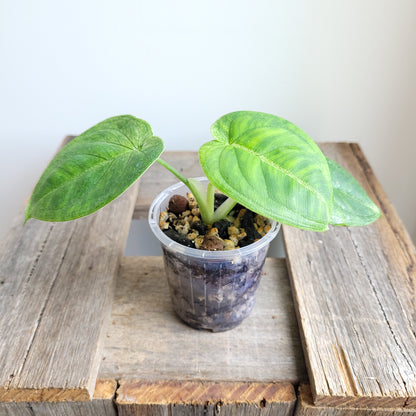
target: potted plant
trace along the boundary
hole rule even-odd
[[[92,127],[66,145],[54,158],[44,172],[34,190],[26,210],[26,221],[31,218],[47,221],[69,221],[92,213],[109,203],[135,182],[154,162],[158,162],[178,178],[181,182],[162,193],[152,204],[149,214],[150,227],[161,242],[174,307],[179,317],[193,327],[219,331],[227,330],[239,324],[250,312],[254,303],[254,295],[270,241],[277,233],[280,223],[308,230],[325,232],[329,225],[358,226],[369,224],[380,216],[380,212],[355,179],[339,165],[324,156],[313,140],[297,126],[277,116],[257,112],[239,111],[224,115],[211,126],[212,139],[199,149],[200,163],[207,178],[186,178],[160,157],[164,149],[163,141],[154,135],[148,123],[129,115],[112,117]],[[239,207],[266,218],[270,229],[262,238],[244,247],[228,250],[215,243],[211,251],[185,246],[173,240],[170,234],[160,229],[160,215],[169,216],[166,211],[173,196],[180,195],[178,204],[189,210],[183,199],[187,192],[195,199],[202,223],[208,231]],[[225,197],[215,198],[215,188]]]

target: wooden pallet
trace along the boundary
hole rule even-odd
[[[416,400],[413,381],[415,362],[414,268],[415,248],[356,144],[325,144],[322,150],[353,173],[383,210],[383,218],[371,226],[358,229],[334,228],[322,235],[283,227],[288,260],[267,259],[254,311],[241,326],[229,332],[213,334],[194,330],[181,323],[172,311],[161,257],[121,257],[131,218],[145,219],[151,199],[174,180],[159,166],[152,166],[137,186],[96,214],[70,223],[50,224],[32,220],[22,227],[22,216],[18,217],[0,248],[0,415],[212,415],[216,414],[239,415],[291,415],[295,413],[344,414],[416,414]],[[202,176],[195,152],[169,152],[164,156],[186,176]]]

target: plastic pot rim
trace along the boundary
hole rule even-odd
[[[169,238],[159,227],[159,217],[160,213],[167,209],[168,202],[170,197],[177,193],[181,194],[180,189],[189,191],[185,184],[179,182],[170,186],[160,193],[153,201],[149,210],[148,221],[152,231],[161,244],[170,249],[183,254],[187,256],[200,258],[224,260],[250,255],[267,245],[275,238],[279,231],[281,224],[271,220],[271,228],[267,234],[257,241],[244,247],[232,250],[218,251],[208,251],[184,246]],[[193,178],[200,181],[208,181],[207,177]],[[167,206],[161,206],[164,202]]]

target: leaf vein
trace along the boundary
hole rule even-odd
[[[127,149],[130,151],[136,150],[137,151],[141,151],[135,146],[131,147],[118,143],[108,141],[96,140],[92,141],[94,142],[78,143],[74,143],[75,147],[76,146],[82,147],[82,145],[94,143],[95,144],[108,145],[112,145]]]
[[[58,191],[69,183],[79,179],[81,178],[91,171],[102,165],[107,164],[105,163],[113,164],[116,159],[121,157],[125,155],[127,151],[123,153],[112,159],[104,159],[104,161],[100,163],[96,164],[90,168],[84,170],[78,175],[72,176],[69,180],[62,183],[59,186],[55,187],[45,194],[35,202],[38,204],[47,197],[52,194]],[[132,152],[131,148],[129,151]]]
[[[325,206],[327,203],[324,197],[312,187],[304,181],[290,171],[284,168],[278,164],[272,162],[259,153],[253,151],[243,146],[236,143],[232,143],[231,146],[247,152],[259,159],[266,164],[288,176],[292,179],[297,182],[304,187],[313,194],[319,199],[324,202]]]
[[[372,205],[367,201],[363,198],[363,199],[357,197],[352,193],[347,192],[340,188],[336,188],[335,190],[343,195],[347,197],[347,199],[352,199],[357,202],[366,207],[372,209]]]
[[[87,134],[86,133],[88,132],[84,132],[82,135],[84,140],[86,135],[87,136],[101,133],[102,132],[112,132],[122,136],[131,144],[132,148],[137,149],[137,147],[132,138],[131,138],[126,134],[122,131],[114,128],[100,128],[100,129],[96,131],[92,131]],[[130,147],[124,145],[118,144],[123,147],[129,148]],[[144,138],[147,138],[152,135],[152,132],[149,136],[149,134]],[[106,143],[101,141],[100,141],[100,143]],[[117,143],[112,143],[115,144]]]

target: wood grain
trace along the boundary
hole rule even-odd
[[[324,152],[351,172],[383,210],[384,216],[370,226],[353,228],[334,227],[322,234],[303,231],[283,226],[288,265],[313,397],[317,405],[368,407],[416,408],[415,269],[415,249],[396,214],[373,174],[362,153],[356,145],[342,144],[327,144],[322,146]]]
[[[260,415],[292,415],[296,398],[293,386],[289,383],[239,383],[184,381],[164,381],[160,382],[130,381],[121,380],[116,401],[119,415],[123,416],[144,415],[170,415],[174,416],[197,415]]]
[[[0,247],[0,369],[0,401],[89,400],[94,389],[99,365],[103,327],[110,315],[115,277],[126,239],[137,194],[137,186],[133,186],[121,197],[98,212],[82,219],[66,223],[48,223],[32,220],[23,226],[23,213],[18,217]]]
[[[79,402],[73,401],[63,401],[53,402],[49,401],[39,402],[0,402],[0,416],[116,416],[117,412],[115,406],[114,401],[117,385],[116,380],[98,380],[97,382],[92,400]]]
[[[124,258],[119,270],[110,325],[105,330],[105,322],[109,316],[114,278],[136,198],[137,186],[127,195],[93,216],[72,223],[52,224],[30,221],[22,228],[23,217],[17,218],[10,232],[0,244],[0,416],[77,415],[243,415],[293,414],[295,399],[293,385],[307,380],[286,266],[283,260],[268,259],[257,295],[257,304],[251,316],[239,327],[229,332],[214,334],[187,328],[172,311],[161,258]],[[416,348],[415,247],[358,146],[346,143],[322,145],[324,152],[352,172],[383,211],[383,217],[371,226],[358,228],[333,228],[324,235],[283,227],[294,301],[309,373],[311,386],[301,385],[296,413],[310,415],[361,416],[416,415]],[[164,188],[178,180],[156,164],[144,176],[140,184],[140,202],[136,202],[135,218],[145,218],[151,199]],[[163,157],[188,176],[202,176],[195,152],[168,152]],[[116,410],[113,403],[116,381],[121,379]],[[99,378],[91,399],[100,362]]]
[[[153,199],[165,188],[178,182],[177,178],[158,163],[154,163],[140,179],[140,184],[139,195],[136,204],[133,219],[147,219],[148,211]],[[162,154],[162,159],[168,162],[174,167],[183,175],[188,178],[205,176],[199,164],[197,152],[189,151],[170,151]]]
[[[314,405],[311,392],[310,386],[306,384],[301,384],[298,390],[295,416],[416,416],[416,411],[412,409],[394,408],[362,408],[340,407],[332,407],[318,406]]]
[[[291,297],[287,273],[284,261],[277,259],[267,259],[262,278],[257,294],[257,302],[252,314],[238,327],[230,331],[219,333],[195,330],[182,323],[173,311],[163,267],[162,259],[158,257],[123,258],[117,283],[112,312],[111,325],[108,329],[102,362],[99,374],[99,378],[139,378],[143,380],[175,380],[244,381],[291,381],[296,383],[306,378],[297,325]]]

